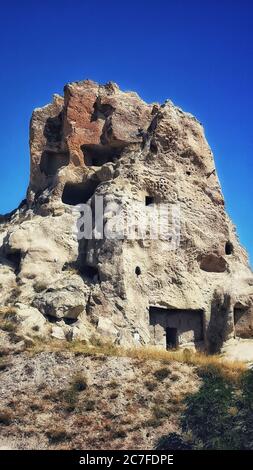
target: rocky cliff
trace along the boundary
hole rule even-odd
[[[147,104],[134,92],[122,92],[114,82],[101,86],[91,80],[66,84],[63,97],[55,94],[52,103],[33,112],[30,127],[31,170],[27,197],[16,211],[1,219],[0,231],[1,243],[0,274],[2,311],[15,323],[19,335],[87,340],[97,335],[121,345],[136,344],[154,344],[162,347],[193,346],[217,352],[227,340],[236,336],[251,337],[253,329],[253,278],[244,249],[240,245],[233,225],[227,216],[212,153],[205,138],[202,125],[191,115],[174,106],[172,102]],[[152,236],[157,224],[154,216],[161,207],[169,212],[166,236]],[[137,215],[127,227],[119,237],[106,236],[103,231],[127,220],[129,213]],[[102,200],[103,222],[98,227],[93,213]],[[151,213],[151,226],[140,235],[138,221],[144,226]],[[91,234],[87,237],[83,234],[89,225]],[[91,210],[92,217],[89,221],[87,207]],[[80,229],[77,237],[76,226]]]

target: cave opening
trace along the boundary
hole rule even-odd
[[[245,313],[246,309],[240,306],[235,306],[234,309],[234,325],[236,326],[237,324]]]
[[[121,145],[116,146],[97,144],[88,144],[80,146],[84,156],[84,163],[88,166],[97,166],[99,167],[109,162],[115,162],[121,155],[122,151],[124,147]]]
[[[13,266],[16,274],[18,274],[20,272],[20,268],[21,264],[22,256],[21,250],[14,250],[16,251],[12,251],[5,253],[5,257]]]
[[[51,117],[48,118],[45,124],[44,131],[43,133],[47,140],[48,145],[49,144],[53,144],[61,142],[62,137],[63,119],[63,114],[61,111],[57,116]]]
[[[135,271],[135,275],[136,273],[137,277],[141,275],[141,268],[138,266],[136,266]]]
[[[89,179],[85,182],[81,183],[67,183],[65,184],[62,196],[62,203],[70,205],[75,205],[85,203],[92,197],[96,190],[100,182],[99,180],[95,179]]]
[[[252,306],[248,305],[244,305],[239,302],[234,305],[233,318],[234,316],[234,337],[237,338],[246,338],[248,339],[253,337],[253,333],[252,310]]]
[[[172,349],[176,349],[178,346],[178,329],[176,328],[167,327],[166,330],[166,348],[167,350]]]
[[[67,325],[73,325],[78,320],[75,318],[69,318],[65,317],[59,318],[49,314],[44,314],[44,316],[48,321],[49,323],[56,324],[61,321],[62,322],[63,322]]]
[[[55,175],[60,168],[68,165],[70,160],[70,158],[68,152],[62,152],[56,153],[58,152],[50,151],[48,150],[43,152],[41,157],[40,166],[40,171],[46,175],[47,176],[51,176]]]
[[[91,280],[96,282],[100,280],[99,277],[99,272],[98,268],[93,266],[85,265],[80,270],[81,273],[86,277]]]
[[[154,204],[155,200],[154,197],[148,196],[146,196],[145,199],[145,206],[148,206]]]
[[[229,241],[227,241],[225,245],[225,251],[226,255],[229,255],[233,254],[234,248],[233,249],[233,244]]]
[[[227,263],[224,257],[216,255],[215,253],[208,253],[199,258],[200,264],[200,269],[206,272],[213,273],[222,273],[226,271],[227,269]]]
[[[104,119],[104,120],[112,115],[115,110],[115,108],[111,105],[107,103],[101,103],[101,99],[99,96],[93,106],[94,110],[93,113],[91,117],[91,122],[96,121],[99,119]]]
[[[167,349],[172,349],[187,343],[194,343],[195,346],[200,345],[204,338],[204,317],[203,310],[196,310],[190,309],[186,310],[180,309],[171,309],[160,307],[150,306],[149,311],[149,319],[151,338],[154,345],[163,347]]]

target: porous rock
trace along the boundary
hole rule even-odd
[[[1,299],[2,305],[9,306],[21,302],[36,319],[39,311],[48,322],[50,316],[62,321],[73,320],[69,327],[73,338],[89,338],[95,333],[124,344],[152,344],[168,348],[173,340],[179,346],[203,344],[206,349],[219,350],[224,342],[236,335],[251,337],[252,332],[253,280],[246,253],[239,243],[235,228],[227,215],[212,153],[205,138],[202,125],[190,114],[184,112],[168,100],[163,104],[147,104],[135,93],[121,91],[115,83],[101,85],[89,80],[67,84],[64,89],[64,96],[55,95],[51,104],[35,110],[32,116],[30,127],[31,170],[27,198],[15,212],[1,218],[0,231],[1,238],[0,263]],[[109,230],[115,222],[115,204],[120,206],[124,217],[130,204],[139,218],[154,204],[174,205],[179,212],[171,227],[171,234],[177,235],[173,245],[170,237],[162,239],[122,237],[119,241],[106,237],[79,240],[76,236],[77,221],[80,216],[77,205],[86,203],[93,209],[97,196],[103,196],[105,212],[104,219]],[[92,226],[93,234],[99,234],[99,228]],[[141,215],[136,208],[142,203]],[[177,330],[175,339],[171,329]],[[88,227],[88,219],[83,224]]]

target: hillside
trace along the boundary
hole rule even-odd
[[[253,374],[240,362],[227,362],[214,356],[210,357],[188,351],[171,353],[148,349],[119,350],[110,344],[96,344],[87,346],[83,343],[64,344],[58,340],[48,343],[25,344],[10,333],[1,331],[0,370],[1,381],[0,438],[0,449],[155,449],[253,449],[252,404]]]

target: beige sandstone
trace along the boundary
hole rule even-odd
[[[97,335],[123,345],[152,344],[163,347],[177,346],[205,348],[210,351],[219,351],[226,342],[235,336],[251,339],[253,330],[253,276],[248,264],[247,254],[238,241],[235,229],[226,213],[223,196],[215,169],[214,159],[205,137],[202,125],[190,114],[184,112],[168,100],[163,104],[145,104],[136,93],[120,91],[116,84],[111,83],[101,86],[91,81],[83,81],[65,85],[63,98],[54,94],[53,103],[34,111],[30,127],[31,170],[27,198],[18,209],[8,216],[1,218],[0,231],[1,244],[0,275],[2,306],[15,306],[25,320],[21,321],[21,331],[34,335],[34,323],[38,326],[37,334],[70,339],[87,339]],[[78,241],[74,231],[78,217],[77,204],[87,203],[94,207],[95,196],[104,196],[105,220],[109,228],[117,219],[113,209],[115,203],[119,204],[125,215],[128,206],[142,204],[141,216],[145,215],[152,205],[166,204],[180,209],[180,216],[171,226],[171,239],[129,239],[115,240],[104,238]],[[176,246],[171,245],[176,235]],[[93,235],[99,230],[93,227]]]

